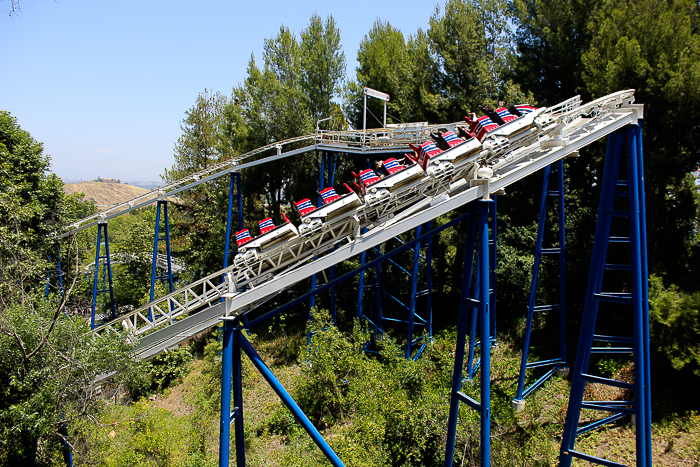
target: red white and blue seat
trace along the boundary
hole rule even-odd
[[[274,223],[270,217],[264,219],[259,222],[259,226],[261,234],[264,234],[274,229],[275,227]]]
[[[386,160],[382,164],[384,168],[385,168],[389,175],[391,175],[405,169],[405,166],[402,165],[398,163],[395,158],[391,158]]]
[[[324,204],[328,204],[331,203],[336,200],[341,198],[342,197],[338,195],[333,187],[329,187],[319,192],[321,196],[321,197]]]
[[[236,233],[236,239],[238,248],[239,247],[244,244],[252,240],[252,238],[250,234],[248,229],[244,229]]]
[[[299,212],[300,216],[303,216],[315,210],[316,208],[307,197],[297,202],[295,202],[295,204]]]

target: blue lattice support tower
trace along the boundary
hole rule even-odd
[[[445,467],[451,467],[453,463],[460,401],[470,408],[479,412],[481,433],[480,466],[485,467],[490,465],[490,345],[480,345],[480,402],[461,392],[468,320],[467,309],[472,308],[479,312],[480,334],[482,340],[488,341],[491,335],[490,326],[491,320],[489,315],[490,305],[489,282],[490,271],[489,250],[489,211],[493,205],[493,201],[483,200],[479,202],[478,219],[476,215],[470,216],[468,224],[464,258],[462,284],[455,356],[448,421],[445,461]],[[468,298],[471,289],[473,262],[475,246],[477,250],[477,268],[476,266],[478,298]]]
[[[91,329],[95,328],[96,307],[98,295],[105,293],[109,293],[111,314],[111,319],[115,319],[116,313],[113,290],[113,286],[109,245],[108,226],[107,222],[100,222],[98,225],[95,262],[95,269],[93,285],[91,316]],[[101,289],[98,289],[100,266],[102,259],[104,264],[102,280],[103,284]],[[105,255],[101,255],[102,234],[104,231],[104,237]]]
[[[525,398],[554,375],[562,377],[568,376],[569,370],[566,361],[566,299],[565,278],[566,274],[565,241],[566,234],[565,227],[564,184],[564,166],[563,159],[543,169],[544,178],[543,182],[533,267],[522,353],[518,384],[516,395],[512,402],[513,409],[517,411],[524,409],[525,403]],[[559,311],[559,332],[560,350],[558,358],[547,359],[528,363],[531,336],[535,312],[546,312],[548,311]],[[536,301],[542,254],[556,256],[558,264],[559,288],[559,303],[546,305],[536,305]],[[546,228],[546,221],[548,209],[548,200],[551,196],[557,200],[558,228],[557,235],[558,243],[557,247],[543,248],[543,239]],[[525,389],[525,381],[527,370],[536,368],[548,368],[548,370],[529,386]],[[551,189],[552,180],[556,180],[557,186],[556,191]]]
[[[411,248],[411,261],[410,266],[403,267],[397,260],[389,259],[385,261],[387,267],[391,267],[400,278],[389,284],[385,284],[382,275],[382,262],[377,263],[371,271],[371,281],[369,287],[365,286],[366,281],[364,273],[360,273],[356,314],[357,319],[365,319],[370,325],[379,339],[384,334],[386,322],[403,324],[407,326],[407,332],[405,353],[407,360],[419,358],[426,345],[428,340],[432,338],[432,297],[431,293],[432,283],[432,254],[431,247],[432,237],[428,237],[425,242],[418,243]],[[406,317],[395,318],[384,315],[383,300],[389,298],[407,313]],[[426,280],[426,289],[418,291],[421,259],[425,262]],[[417,298],[426,295],[426,303],[425,318],[417,313]],[[418,226],[415,230],[415,236],[420,237],[423,230],[428,231],[432,230],[432,222],[428,222],[423,226]],[[414,339],[414,331],[416,326],[423,326],[427,340],[423,342],[423,336]],[[363,305],[364,292],[367,288],[372,291],[369,307]],[[369,251],[374,258],[380,257],[382,253],[381,248],[377,247]],[[407,286],[406,298],[402,300],[398,295],[399,291]],[[363,252],[360,259],[361,266],[365,264],[366,256]],[[394,239],[401,244],[406,244],[400,236]],[[425,243],[425,255],[421,254],[422,243]],[[365,347],[366,351],[373,352],[370,348],[371,341]],[[416,350],[415,346],[417,343],[422,343]]]
[[[650,467],[652,463],[651,446],[651,419],[649,336],[648,273],[646,245],[642,140],[641,125],[630,125],[609,135],[595,236],[576,359],[572,374],[572,383],[559,460],[562,467],[570,466],[574,458],[609,466],[623,465],[611,460],[603,459],[575,450],[576,436],[633,414],[636,433],[636,467]],[[622,381],[590,374],[591,354],[602,355],[632,354],[634,363],[634,382]],[[631,336],[613,336],[596,334],[596,323],[600,302],[616,304],[616,310],[624,310],[625,322],[632,322]],[[583,401],[587,384],[600,384],[633,392],[635,400],[621,401]],[[624,292],[603,292],[604,275],[608,270],[629,273]],[[608,263],[608,247],[612,245],[629,245],[630,265]],[[582,409],[606,412],[610,415],[581,427],[579,423]],[[629,237],[612,235],[613,220],[628,220]],[[627,141],[627,180],[618,179],[622,160],[623,144],[625,137]],[[618,347],[594,347],[595,341]]]
[[[173,282],[169,222],[168,209],[168,204],[167,200],[158,200],[157,204],[155,225],[154,242],[152,261],[151,286],[150,291],[150,302],[154,301],[156,280],[160,280],[166,282],[168,286],[168,292],[172,293],[174,289]],[[157,267],[158,247],[161,240],[165,242],[166,250],[166,267],[165,274],[157,275]],[[164,227],[162,238],[160,231],[161,211],[163,214]],[[153,311],[151,307],[149,310],[149,319],[153,319]]]
[[[242,386],[242,377],[241,350],[249,357],[255,367],[309,435],[333,466],[340,467],[344,465],[281,383],[270,370],[242,332],[248,327],[233,316],[223,318],[224,324],[224,334],[222,356],[222,383],[221,402],[219,467],[229,467],[230,445],[230,424],[235,423],[236,466],[245,467],[245,449]],[[234,407],[231,411],[231,396],[232,388]]]

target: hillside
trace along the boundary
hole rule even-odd
[[[64,193],[71,194],[81,192],[85,194],[85,200],[94,200],[98,207],[103,208],[110,205],[125,202],[150,191],[148,189],[121,183],[86,181],[87,182],[67,184],[64,185]]]

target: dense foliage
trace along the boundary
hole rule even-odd
[[[63,444],[69,439],[66,423],[70,423],[71,431],[80,423],[94,418],[103,402],[92,382],[98,374],[129,367],[128,351],[121,336],[115,335],[96,340],[90,335],[87,321],[77,316],[67,316],[72,291],[78,276],[76,239],[72,238],[66,245],[59,245],[48,236],[71,219],[90,212],[91,207],[82,204],[77,197],[66,197],[62,192],[63,184],[54,174],[46,173],[49,167],[49,158],[43,154],[42,145],[36,141],[6,112],[0,112],[0,214],[3,220],[0,226],[0,464],[5,465],[55,465],[62,456]],[[64,288],[45,289],[47,270],[53,269],[49,257],[55,261],[60,254],[64,268]]]

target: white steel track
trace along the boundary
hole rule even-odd
[[[634,100],[630,90],[625,93],[616,93],[575,109],[566,108],[543,129],[543,133],[527,146],[520,145],[490,161],[495,173],[491,179],[468,180],[463,177],[452,181],[446,190],[437,196],[421,200],[393,216],[388,216],[381,225],[376,221],[364,235],[360,235],[358,227],[349,236],[345,230],[341,236],[324,243],[318,240],[318,248],[311,249],[267,275],[258,275],[255,282],[248,282],[248,290],[236,290],[238,280],[234,277],[241,268],[234,265],[210,275],[95,329],[96,337],[105,332],[126,332],[141,357],[149,358],[216,324],[222,316],[243,316],[268,299],[309,277],[459,207],[497,192],[627,125],[634,124],[643,116],[643,106],[630,104]],[[324,249],[330,251],[314,260],[314,256],[324,253]],[[224,275],[228,279],[222,284]],[[338,247],[330,252],[332,246]]]

